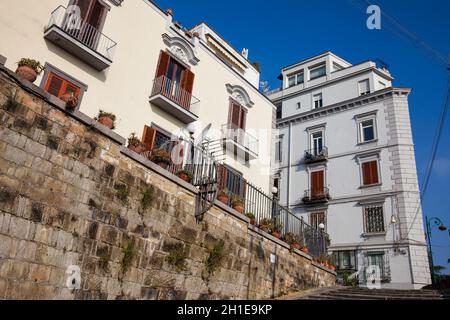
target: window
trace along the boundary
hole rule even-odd
[[[228,190],[231,196],[237,196],[245,198],[245,181],[243,177],[243,174],[224,164],[219,164],[217,170],[218,181],[217,185],[219,191]]]
[[[245,130],[246,126],[246,123],[247,109],[234,100],[230,98],[229,122],[228,120],[229,128],[232,129],[240,129]]]
[[[319,228],[320,224],[324,224],[326,227],[326,216],[325,212],[319,212],[317,213],[311,213],[310,216],[310,226],[317,230],[321,229]]]
[[[45,64],[45,73],[42,81],[41,86],[45,91],[56,97],[61,98],[65,94],[69,93],[73,93],[78,99],[78,104],[77,109],[80,106],[83,94],[87,90],[87,86],[69,76],[55,67],[49,64]]]
[[[304,74],[302,71],[301,73],[295,74],[291,76],[288,77],[288,87],[292,87],[304,83]]]
[[[317,94],[313,96],[314,109],[321,108],[323,105],[323,100],[321,92],[320,94]]]
[[[316,171],[311,173],[311,198],[321,198],[325,197],[324,180],[325,176],[323,170],[319,171]]]
[[[282,144],[283,142],[282,137],[279,137],[276,142],[276,146],[275,151],[276,152],[275,159],[278,163],[282,162]]]
[[[277,108],[276,113],[276,117],[277,119],[281,119],[282,117],[282,105],[278,105]]]
[[[78,6],[80,10],[81,19],[87,22],[91,26],[97,30],[102,31],[108,9],[101,1],[97,0],[72,0],[70,5]],[[95,37],[92,36],[92,29],[88,28],[84,28],[78,32],[80,32],[79,39],[86,39],[89,43],[91,47],[94,47],[99,39],[94,40],[96,43],[91,43]]]
[[[311,68],[310,69],[310,80],[313,80],[326,75],[326,65],[324,64],[319,66]]]
[[[366,95],[370,93],[370,83],[368,79],[361,81],[358,84],[359,92],[360,96]]]
[[[146,126],[145,125],[144,129],[142,141],[145,146],[145,151],[151,151],[155,149],[159,149],[163,147],[167,142],[171,140],[171,137],[160,129],[157,128],[153,126],[152,127]]]
[[[390,282],[390,275],[389,256],[386,252],[383,251],[379,252],[366,252],[365,255],[367,267],[368,266],[372,267],[372,274],[365,274],[366,279],[369,277],[375,277],[375,279],[384,282]]]
[[[300,110],[302,105],[301,106],[301,102],[299,102],[295,105],[297,106],[297,110]]]
[[[361,143],[371,142],[372,141],[376,140],[375,119],[367,119],[369,120],[364,120],[360,122],[360,135]]]
[[[372,161],[362,163],[362,165],[363,185],[366,186],[375,185],[380,183],[378,166],[378,162],[376,159]]]
[[[317,131],[310,134],[310,144],[311,148],[310,152],[315,156],[321,155],[323,150],[324,144],[324,132],[322,131]]]
[[[365,206],[364,209],[364,219],[365,225],[364,229],[365,233],[370,234],[377,233],[381,233],[385,232],[384,214],[382,205],[375,205],[373,206]]]
[[[357,258],[356,251],[341,251],[339,252],[334,252],[333,254],[335,265],[336,263],[337,270],[341,271],[350,270],[357,270]]]
[[[195,76],[190,70],[177,60],[162,50],[161,52],[156,74],[157,87],[163,95],[174,101],[186,109],[190,109],[191,97]]]

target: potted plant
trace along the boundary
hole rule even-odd
[[[228,205],[229,199],[229,191],[227,189],[223,189],[225,190],[220,191],[217,196],[217,199],[221,202],[227,205]]]
[[[66,108],[72,111],[78,106],[78,98],[73,92],[69,93],[68,92],[64,94],[59,98],[62,100],[66,103]]]
[[[185,170],[181,170],[177,172],[176,175],[183,180],[189,183],[192,181],[193,177],[193,173],[191,171]]]
[[[309,249],[305,244],[301,249],[301,251],[307,254],[309,254]]]
[[[96,121],[112,130],[115,129],[115,125],[116,117],[114,114],[106,112],[102,110],[100,110],[98,115],[95,119]]]
[[[34,82],[37,78],[37,77],[44,69],[40,62],[35,60],[26,58],[22,58],[18,63],[18,67],[15,72],[20,76],[27,80],[31,82]]]
[[[252,213],[246,213],[246,217],[250,219],[250,224],[252,225],[256,225],[256,218],[254,214]]]
[[[281,239],[281,234],[283,226],[281,223],[277,222],[273,223],[271,231],[272,231],[271,235],[278,239]]]
[[[137,153],[138,154],[142,154],[140,153],[144,152],[145,148],[144,144],[141,141],[137,136],[136,133],[133,132],[128,139],[128,149],[129,149]]]
[[[271,229],[273,224],[271,219],[262,219],[259,224],[259,228],[263,231],[269,233],[270,233]]]
[[[166,151],[161,149],[154,149],[150,157],[150,160],[158,165],[164,169],[167,169],[170,164],[172,163],[170,154]]]
[[[242,214],[243,214],[245,209],[244,206],[244,200],[242,197],[238,196],[234,196],[232,200],[232,208]]]
[[[299,236],[294,234],[294,233],[289,232],[291,233],[287,233],[284,237],[284,241],[288,244],[291,245],[292,248],[299,250],[301,249],[301,246]]]

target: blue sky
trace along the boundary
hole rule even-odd
[[[446,60],[450,50],[450,1],[446,0],[380,0],[372,3],[381,6],[381,10],[397,21],[400,26],[387,17],[383,17],[381,30],[367,30],[366,25],[367,16],[365,12],[364,0],[325,0],[319,1],[295,0],[233,0],[221,1],[199,0],[155,0],[161,7],[174,9],[174,20],[180,21],[185,27],[189,28],[204,20],[236,49],[249,48],[249,60],[261,62],[262,68],[262,78],[268,81],[273,89],[279,86],[278,76],[282,67],[329,50],[355,64],[362,61],[379,58],[389,64],[391,72],[395,78],[394,85],[414,88],[410,100],[411,118],[413,129],[419,178],[423,180],[430,154],[433,140],[447,87],[447,80],[450,74],[442,63],[420,45],[411,41],[411,36],[424,41]],[[450,226],[450,124],[447,120],[430,186],[423,205],[425,213],[431,217],[439,216],[449,228]],[[447,261],[450,257],[450,238],[448,233],[442,233],[435,229],[433,238],[435,257],[435,263],[448,267],[446,272],[450,274],[450,266]]]

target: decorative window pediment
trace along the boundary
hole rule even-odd
[[[249,108],[253,107],[254,103],[244,88],[238,85],[234,86],[229,84],[226,85],[228,91],[231,95],[233,99],[240,103],[240,104]]]
[[[164,43],[168,46],[170,52],[172,53],[183,62],[193,65],[197,65],[200,60],[196,56],[191,44],[184,39],[180,37],[171,37],[167,34],[163,34],[163,39]]]

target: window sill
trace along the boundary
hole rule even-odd
[[[376,187],[381,187],[382,185],[382,183],[378,183],[376,184],[366,185],[360,186],[360,189],[368,189]]]
[[[363,233],[362,236],[364,238],[379,237],[388,235],[387,234],[387,232],[380,232],[376,233]]]
[[[356,145],[358,146],[362,146],[376,143],[378,142],[378,139],[374,139],[374,140],[364,142],[360,142]]]

